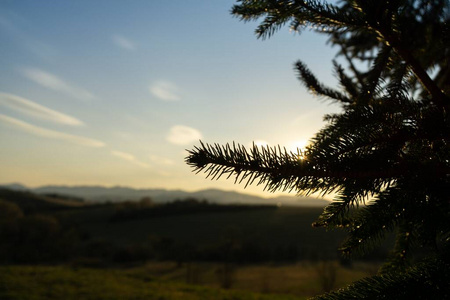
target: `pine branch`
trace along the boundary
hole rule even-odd
[[[431,299],[448,299],[450,295],[450,272],[448,272],[450,265],[448,258],[435,258],[421,263],[414,267],[407,270],[407,272],[395,272],[383,275],[379,275],[363,279],[337,291],[312,298],[312,300],[333,300],[366,299],[420,299],[424,300]]]
[[[403,63],[399,63],[400,67],[396,68],[392,74],[391,78],[389,82],[386,87],[386,94],[392,97],[399,99],[403,99],[403,101],[413,102],[413,100],[410,96],[410,92],[408,92],[412,90],[412,87],[408,81],[409,80],[405,80],[405,76],[407,79],[410,72],[410,69],[408,65]]]
[[[395,186],[395,182],[391,184],[395,187],[387,187],[386,190],[381,192],[367,205],[358,210],[352,217],[353,223],[349,226],[350,230],[348,238],[340,249],[344,254],[349,256],[365,254],[373,249],[381,243],[384,238],[386,233],[393,230],[405,218],[403,209],[406,205],[407,200],[409,200],[409,195],[404,193],[404,191]],[[403,249],[397,251],[402,254]]]
[[[333,199],[333,202],[326,206],[324,210],[317,220],[311,225],[314,227],[324,227],[328,229],[339,228],[344,228],[348,227],[353,223],[352,218],[349,213],[351,208],[359,207],[358,206],[359,201],[364,201],[364,197],[356,192],[348,192],[348,188],[347,191],[343,192],[340,191],[338,195]]]
[[[402,47],[399,42],[395,37],[387,37],[386,39],[393,47],[397,52],[411,67],[414,73],[425,88],[431,94],[432,98],[432,102],[441,107],[450,107],[450,97],[445,94],[444,93],[421,65],[419,61],[412,55],[410,51]]]
[[[256,31],[257,36],[264,39],[269,37],[289,21],[294,30],[300,30],[300,27],[313,26],[318,31],[333,31],[334,28],[345,26],[355,28],[364,28],[365,24],[360,13],[353,11],[342,11],[339,7],[329,4],[323,4],[318,1],[261,0],[259,1],[244,1],[239,5],[234,5],[231,11],[234,15],[245,21],[254,20],[265,15],[265,18],[258,27]]]
[[[335,101],[339,101],[345,103],[351,103],[354,101],[341,93],[335,90],[323,86],[306,66],[305,64],[299,61],[295,64],[298,76],[301,81],[312,93],[327,97]]]
[[[260,150],[256,145],[248,152],[243,146],[234,144],[222,146],[205,144],[201,143],[201,147],[194,147],[194,150],[188,150],[189,154],[186,158],[186,163],[192,167],[196,173],[203,172],[207,173],[207,178],[217,179],[223,176],[230,177],[235,175],[235,183],[245,182],[245,186],[256,183],[258,185],[264,184],[267,190],[273,192],[279,190],[312,193],[319,191],[329,193],[344,186],[349,186],[353,181],[355,186],[359,186],[361,191],[366,191],[364,195],[371,192],[376,192],[384,185],[405,172],[409,165],[399,164],[395,165],[378,163],[385,157],[383,153],[375,153],[382,158],[363,157],[359,160],[353,161],[351,169],[348,163],[353,159],[343,160],[334,163],[329,161],[321,162],[323,158],[311,156],[307,153],[296,153],[288,152],[280,147],[264,147]]]
[[[367,21],[371,29],[378,33],[380,39],[384,40],[386,45],[392,47],[397,53],[411,68],[425,89],[431,94],[433,103],[440,107],[448,107],[450,104],[450,97],[445,94],[428,74],[420,62],[407,47],[404,42],[401,35],[405,36],[406,32],[399,32],[398,28],[403,27],[399,24],[391,24],[391,20],[395,20],[398,19],[398,13],[400,2],[388,1],[384,1],[379,3],[368,1],[355,1],[358,3],[358,7],[366,16],[370,16]],[[416,37],[416,39],[425,39],[425,37]],[[387,19],[387,22],[382,21]]]
[[[337,76],[340,84],[351,97],[353,99],[357,99],[359,95],[359,89],[354,83],[352,79],[346,75],[342,67],[335,62],[337,61],[333,61],[334,69]],[[356,76],[357,77],[360,84],[361,87],[363,85],[362,84],[359,72]],[[354,70],[354,73],[358,71]]]
[[[258,185],[265,184],[265,189],[271,191],[282,190],[286,191],[299,190],[306,190],[314,192],[324,186],[320,179],[324,177],[324,172],[313,168],[310,163],[303,159],[304,153],[299,152],[295,154],[279,147],[263,147],[260,149],[254,144],[249,153],[246,148],[238,144],[233,143],[233,145],[227,144],[225,146],[205,144],[201,142],[201,146],[188,151],[189,155],[186,159],[186,163],[194,168],[194,172],[198,173],[202,171],[208,174],[206,178],[217,179],[224,175],[228,177],[235,175],[235,183],[241,183],[245,181],[245,186],[255,183]]]
[[[420,132],[413,128],[436,128],[435,124],[425,125],[419,124],[424,121],[425,112],[419,103],[391,102],[391,105],[356,106],[341,115],[335,117],[330,124],[317,134],[307,153],[290,153],[279,147],[265,147],[261,149],[255,146],[248,151],[241,145],[226,146],[202,144],[189,153],[186,162],[198,172],[205,171],[208,178],[216,179],[222,176],[235,176],[235,182],[250,184],[264,184],[269,191],[281,190],[314,192],[319,191],[329,192],[354,185],[366,193],[377,193],[382,187],[403,174],[417,174],[421,177],[425,176],[442,177],[450,173],[450,169],[441,158],[437,157],[426,161],[426,165],[414,158],[415,153],[408,150],[411,154],[404,153],[405,145],[419,145],[428,140],[432,141],[441,138],[441,133],[435,130]],[[444,134],[450,124],[443,124],[441,128]],[[426,119],[441,120],[439,116],[431,116]]]
[[[376,88],[380,86],[381,77],[382,73],[385,69],[389,61],[391,54],[391,48],[388,46],[383,46],[379,51],[373,63],[371,70],[366,74],[366,78],[364,79],[364,83],[358,102],[362,100],[364,103],[368,103],[376,97],[377,93],[375,93]]]
[[[349,41],[341,42],[339,36],[337,33],[333,35],[332,42],[334,44],[338,44],[341,48],[340,54],[342,54],[345,58],[349,66],[357,80],[357,81],[361,87],[364,85],[364,81],[361,72],[358,71],[351,57],[350,57],[348,48],[345,44]],[[342,69],[342,68],[337,69],[337,64],[334,62],[335,67],[338,71],[338,75],[342,83],[342,79],[344,76],[347,77],[344,73]],[[344,88],[345,86],[347,90],[348,89],[348,85],[344,84]],[[356,97],[356,92],[355,94],[351,93],[351,95]],[[344,80],[344,82],[348,82],[348,80]],[[355,87],[354,86],[351,90],[355,89]]]

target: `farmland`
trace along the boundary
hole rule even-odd
[[[194,199],[181,200],[155,205],[148,201],[93,205],[70,199],[41,196],[29,193],[0,190],[0,195],[3,217],[0,225],[3,242],[0,253],[2,265],[0,272],[0,299],[60,299],[63,292],[66,299],[264,299],[269,294],[274,299],[301,299],[343,286],[357,279],[374,274],[379,266],[377,261],[388,253],[386,245],[378,249],[370,260],[353,262],[341,259],[337,252],[338,246],[345,237],[345,231],[335,231],[327,232],[310,226],[321,211],[319,207],[280,207],[268,205],[218,205]]]

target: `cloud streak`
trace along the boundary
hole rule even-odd
[[[136,159],[134,155],[120,151],[112,150],[111,153],[114,156],[118,157],[135,165],[145,168],[149,168],[150,166],[147,164]]]
[[[71,116],[64,114],[41,105],[32,101],[12,94],[4,93],[0,92],[0,104],[14,110],[26,115],[39,119],[55,123],[73,126],[79,126],[84,125],[83,122]]]
[[[120,35],[114,35],[113,37],[112,35],[112,39],[114,43],[114,44],[123,49],[132,51],[136,50],[136,45],[128,39]]]
[[[0,114],[0,122],[16,128],[33,135],[46,138],[60,140],[83,146],[97,148],[106,146],[103,142],[97,140],[75,135],[65,133],[44,128],[33,125],[15,118]]]
[[[74,86],[68,83],[61,78],[55,75],[36,68],[26,68],[21,71],[25,77],[42,86],[51,90],[57,91],[77,99],[84,100],[91,100],[95,99],[95,96],[87,90]]]
[[[163,157],[155,155],[150,155],[149,157],[151,161],[157,164],[162,165],[167,165],[165,166],[173,165],[175,164],[173,160]]]
[[[176,125],[178,126],[173,126],[170,130],[168,136],[167,134],[166,140],[173,144],[178,145],[187,145],[193,142],[200,140],[202,136],[201,132],[196,129],[187,126],[181,125]]]
[[[170,82],[166,81],[157,81],[150,85],[149,89],[150,93],[159,99],[165,101],[176,101],[180,100],[180,98],[178,94],[178,89],[176,85]]]

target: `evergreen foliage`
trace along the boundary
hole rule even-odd
[[[246,148],[237,144],[201,144],[189,152],[186,162],[198,172],[205,171],[208,177],[234,176],[236,182],[248,184],[263,184],[268,191],[293,190],[302,193],[336,194],[335,198],[313,225],[322,227],[347,229],[350,234],[341,249],[344,255],[353,256],[366,253],[381,243],[387,232],[396,232],[397,239],[391,258],[376,277],[356,283],[344,290],[325,295],[317,299],[412,299],[438,299],[450,298],[449,268],[450,230],[450,118],[450,2],[446,0],[347,0],[332,4],[313,0],[242,0],[231,9],[234,15],[245,21],[262,20],[256,31],[258,38],[268,38],[287,23],[294,31],[312,30],[328,36],[329,43],[339,49],[334,65],[334,72],[340,84],[337,89],[327,87],[319,81],[302,61],[295,64],[298,77],[305,87],[318,96],[341,104],[344,112],[325,116],[328,124],[312,138],[312,142],[305,151],[289,152],[281,147]],[[439,298],[433,298],[430,293],[434,290]]]

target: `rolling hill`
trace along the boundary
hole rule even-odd
[[[5,184],[0,186],[10,189],[20,191],[29,191],[41,195],[45,195],[54,194],[82,198],[88,202],[119,202],[129,200],[134,201],[139,200],[145,197],[150,197],[154,202],[159,203],[169,202],[178,199],[196,198],[201,200],[205,199],[212,203],[225,204],[266,204],[296,206],[321,207],[326,206],[329,202],[323,199],[307,197],[281,196],[270,198],[265,198],[253,195],[231,191],[225,191],[217,189],[209,189],[192,192],[180,190],[152,189],[137,189],[126,187],[117,186],[113,187],[93,186],[66,186],[52,185],[35,188],[29,188],[20,184],[15,183],[13,184]]]

